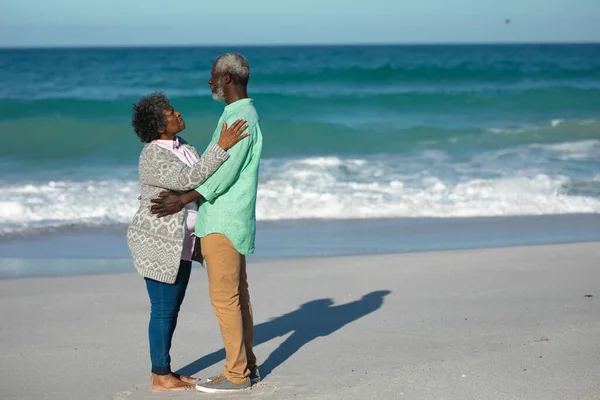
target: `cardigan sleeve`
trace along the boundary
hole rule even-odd
[[[198,162],[191,166],[185,164],[165,157],[165,152],[157,146],[151,145],[147,145],[140,157],[139,171],[141,184],[149,185],[175,191],[188,191],[194,189],[202,183],[209,177],[229,158],[229,154],[221,148],[215,142],[203,155]]]

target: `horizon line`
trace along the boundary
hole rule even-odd
[[[458,42],[358,42],[354,43],[350,42],[340,43],[287,43],[241,44],[230,43],[222,44],[90,44],[72,45],[66,44],[48,45],[44,44],[40,45],[0,45],[0,50],[39,50],[46,49],[50,50],[55,49],[97,49],[120,48],[126,49],[139,48],[211,48],[234,47],[256,48],[267,47],[345,47],[372,46],[372,47],[383,46],[484,46],[495,45],[499,46],[522,45],[599,45],[600,41],[517,41],[509,42],[499,41],[477,42]]]

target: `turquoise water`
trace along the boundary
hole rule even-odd
[[[211,100],[207,82],[213,59],[224,51],[237,50],[248,56],[252,69],[250,91],[261,117],[265,140],[257,213],[259,220],[448,217],[600,213],[600,45],[442,46],[373,46],[305,47],[86,49],[0,50],[0,133],[6,140],[0,151],[0,187],[4,196],[0,201],[0,235],[7,237],[20,233],[66,227],[120,225],[128,222],[137,206],[137,160],[141,146],[128,124],[133,101],[154,90],[164,90],[186,119],[188,128],[182,136],[202,150],[207,143],[223,106]]]

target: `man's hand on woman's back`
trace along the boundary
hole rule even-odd
[[[180,212],[188,203],[202,199],[201,196],[197,191],[191,191],[184,193],[180,193],[169,191],[166,192],[162,192],[158,194],[158,198],[151,200],[152,205],[150,209],[151,213],[160,218]]]

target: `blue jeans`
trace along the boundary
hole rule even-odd
[[[146,278],[145,279],[148,292],[151,304],[151,312],[149,326],[149,333],[150,355],[152,366],[152,373],[159,375],[166,375],[171,373],[170,360],[170,351],[173,334],[176,327],[178,314],[185,295],[191,272],[191,261],[185,261],[181,260],[180,266],[177,278],[175,284],[169,284]]]

